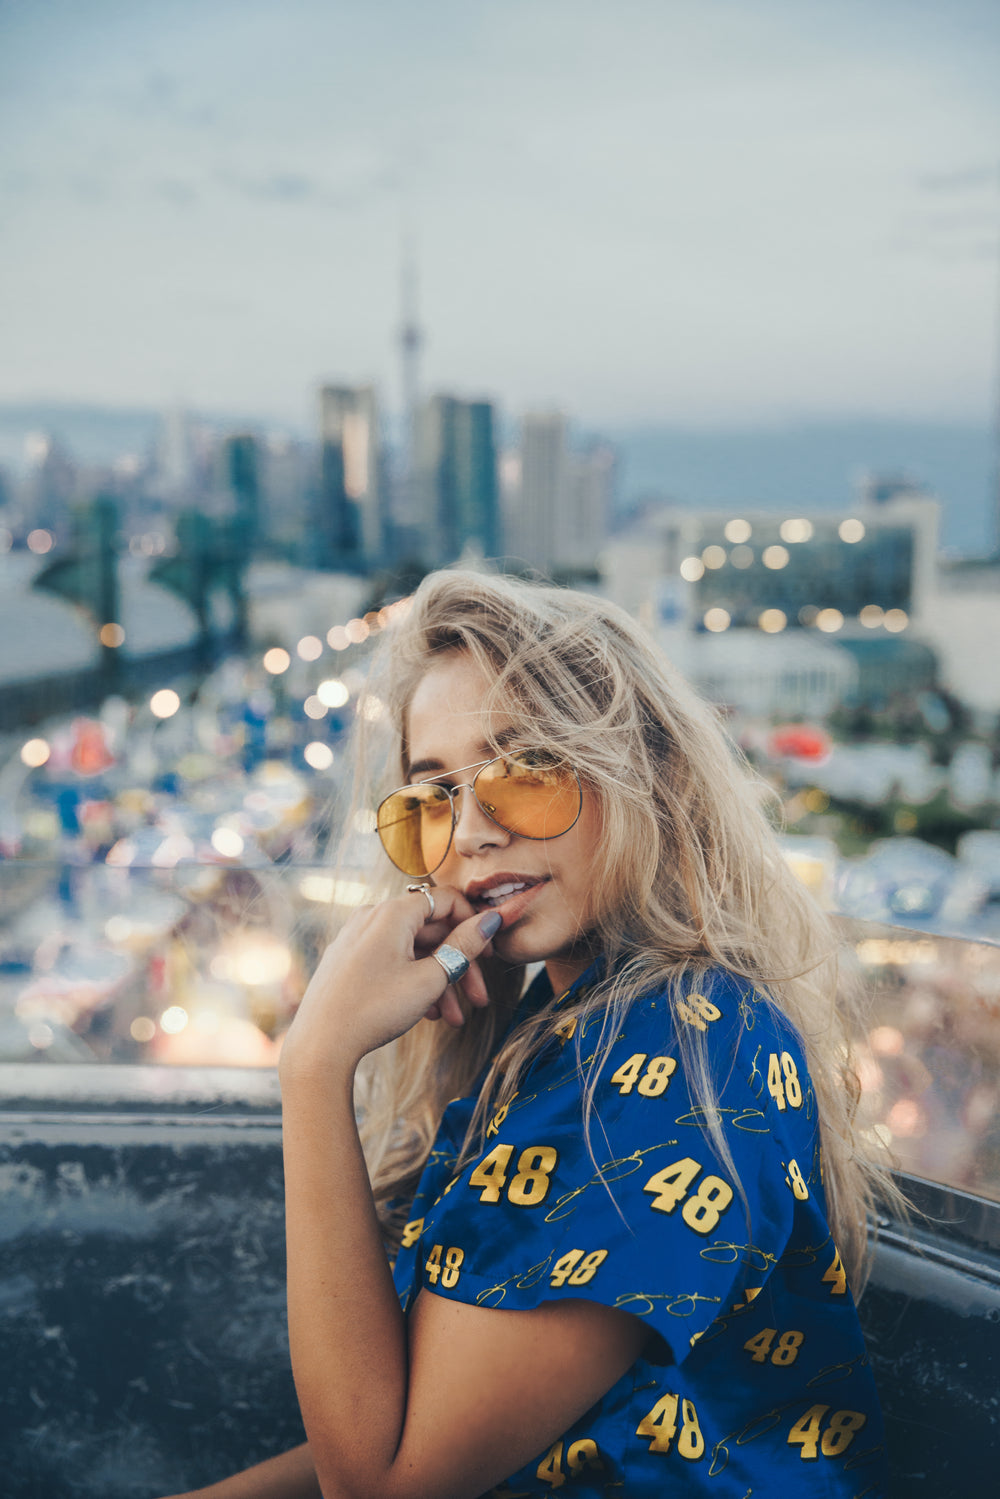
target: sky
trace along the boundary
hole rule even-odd
[[[657,422],[705,427],[858,416],[985,423],[1000,393],[1000,6],[982,0],[464,0],[0,0],[0,401],[56,400],[236,411],[298,424],[311,415],[319,381],[377,381],[387,407],[397,405],[401,244],[408,238],[417,261],[425,388],[496,397],[508,412],[555,405],[591,426]]]

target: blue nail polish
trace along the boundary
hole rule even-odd
[[[478,928],[481,935],[485,938],[489,939],[498,931],[502,924],[502,917],[499,911],[489,911],[479,921]]]

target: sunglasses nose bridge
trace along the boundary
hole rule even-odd
[[[457,784],[449,789],[452,808],[452,841],[459,845],[480,844],[487,836],[490,840],[509,839],[511,833],[480,800],[476,786],[482,767],[470,782]],[[468,790],[471,795],[459,801],[457,793]]]

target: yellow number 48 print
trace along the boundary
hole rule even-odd
[[[686,1399],[681,1400],[677,1394],[667,1392],[643,1418],[636,1429],[636,1435],[650,1438],[649,1451],[657,1453],[666,1454],[670,1452],[673,1441],[677,1436],[676,1451],[682,1457],[691,1461],[699,1459],[705,1451],[705,1443],[693,1402]],[[681,1428],[679,1438],[677,1434],[678,1407],[681,1415]]]
[[[643,1191],[655,1195],[651,1206],[654,1210],[669,1214],[683,1201],[682,1217],[687,1226],[704,1235],[715,1228],[722,1213],[732,1202],[733,1190],[722,1178],[711,1174],[705,1176],[694,1196],[687,1196],[693,1184],[704,1168],[692,1158],[684,1158],[669,1165],[653,1175],[644,1186]]]
[[[867,1417],[864,1413],[847,1410],[836,1411],[830,1418],[821,1436],[821,1425],[830,1407],[826,1404],[816,1404],[809,1408],[804,1414],[790,1429],[787,1438],[787,1444],[801,1446],[800,1456],[804,1460],[816,1460],[820,1453],[826,1457],[838,1457],[849,1447],[858,1431],[866,1424]]]
[[[569,1476],[580,1475],[586,1468],[603,1469],[597,1445],[592,1439],[581,1439],[569,1445],[565,1455]],[[564,1441],[556,1441],[543,1458],[536,1471],[536,1476],[553,1489],[561,1487],[567,1480],[567,1473],[563,1471]]]
[[[539,1205],[546,1198],[551,1182],[551,1174],[558,1163],[558,1153],[555,1147],[546,1145],[529,1147],[521,1151],[517,1164],[517,1171],[508,1184],[508,1169],[516,1147],[510,1144],[499,1144],[484,1157],[469,1177],[469,1187],[480,1190],[480,1201],[486,1203],[498,1203],[506,1186],[507,1200],[516,1206],[530,1207]]]

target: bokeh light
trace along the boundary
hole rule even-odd
[[[188,1024],[189,1017],[186,1009],[178,1005],[174,1005],[167,1008],[160,1016],[160,1028],[169,1035],[179,1034]]]
[[[303,704],[303,710],[307,717],[314,720],[319,720],[325,717],[328,709],[319,696],[314,694],[307,697]]]
[[[779,534],[782,541],[791,544],[799,544],[809,541],[814,533],[813,523],[804,518],[790,518],[782,522],[779,528]]]
[[[291,658],[287,650],[280,647],[273,647],[266,651],[263,657],[263,665],[265,670],[272,675],[279,675],[287,671],[291,663]]]
[[[355,644],[363,643],[368,638],[370,631],[368,624],[362,618],[356,618],[349,621],[345,627],[345,632],[350,643]]]
[[[37,528],[28,533],[27,540],[27,545],[30,551],[38,555],[43,555],[49,552],[54,546],[54,538],[51,532],[42,528]]]
[[[838,528],[838,534],[844,542],[853,544],[863,539],[866,533],[866,528],[860,520],[855,518],[848,518],[841,522]]]
[[[906,629],[909,622],[909,617],[904,609],[894,608],[886,612],[884,618],[885,629],[893,633],[898,633]]]
[[[215,828],[211,836],[211,843],[216,852],[227,858],[238,858],[244,851],[244,839],[236,830],[226,826],[220,826]]]
[[[118,648],[125,642],[125,631],[119,623],[109,622],[103,625],[99,632],[99,638],[102,645],[111,648]]]
[[[316,695],[325,706],[332,709],[344,706],[349,701],[350,693],[344,682],[336,678],[325,680],[319,684],[316,690]]]
[[[165,719],[177,713],[180,707],[180,696],[172,689],[161,689],[153,694],[149,703],[150,709],[156,718]]]
[[[332,749],[326,744],[320,741],[313,741],[306,745],[303,751],[303,756],[306,762],[312,768],[318,771],[323,771],[328,769],[332,766],[334,758]]]
[[[733,543],[745,543],[752,534],[752,525],[743,518],[736,518],[729,521],[724,528],[724,534],[727,540]]]
[[[860,623],[866,628],[871,629],[876,628],[884,622],[884,611],[881,606],[874,604],[863,606],[859,614]]]
[[[692,582],[698,581],[704,576],[705,570],[704,564],[700,558],[695,556],[688,556],[682,560],[679,570],[682,578],[687,581]]]
[[[787,617],[781,609],[771,608],[763,611],[758,618],[759,629],[767,633],[778,633],[785,629],[787,624]]]
[[[819,611],[815,620],[816,627],[823,633],[835,633],[843,627],[844,617],[841,611],[835,608],[826,608]]]
[[[336,651],[342,651],[348,648],[351,643],[345,627],[339,625],[331,628],[328,632],[327,637],[327,641],[330,647]]]
[[[725,565],[727,558],[725,548],[714,544],[706,547],[702,552],[701,559],[706,568],[717,570]]]
[[[49,743],[43,738],[34,738],[25,742],[20,751],[20,758],[25,765],[33,768],[37,768],[43,765],[49,760],[51,752]]]
[[[704,624],[706,629],[715,633],[723,632],[728,628],[731,622],[731,617],[727,611],[720,607],[715,607],[708,610],[704,616]]]
[[[319,637],[312,635],[306,635],[299,640],[296,648],[298,656],[304,661],[311,662],[317,660],[322,653],[323,644]]]
[[[786,547],[774,543],[763,550],[762,559],[765,566],[773,570],[778,570],[784,568],[790,560],[790,555]]]

